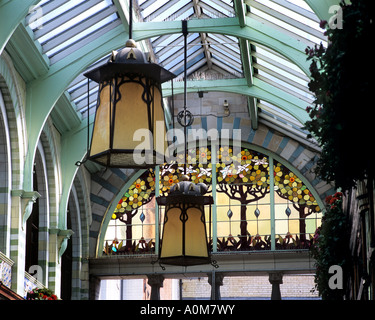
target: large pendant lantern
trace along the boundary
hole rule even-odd
[[[114,52],[107,63],[84,74],[88,78],[99,83],[99,87],[95,118],[92,134],[91,143],[88,153],[88,159],[107,167],[134,168],[148,168],[164,162],[164,153],[167,148],[167,143],[165,138],[166,128],[161,89],[161,83],[173,79],[175,75],[158,65],[147,61],[144,54],[137,48],[135,43],[132,39],[128,40],[124,49]]]
[[[205,213],[204,206],[213,204],[213,197],[204,195],[207,191],[207,186],[201,183],[195,184],[189,181],[181,181],[169,189],[171,190],[167,197],[161,196],[156,199],[159,205],[165,206],[165,210],[162,240],[159,253],[159,259],[160,263],[172,265],[187,266],[205,264],[211,264],[210,252],[207,240]]]

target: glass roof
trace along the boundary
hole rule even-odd
[[[190,79],[207,79],[211,70],[221,79],[237,78],[255,78],[285,92],[302,101],[307,106],[312,103],[313,97],[308,89],[309,78],[299,67],[272,49],[252,41],[241,41],[237,38],[229,35],[202,32],[188,34],[188,51],[187,72]],[[73,51],[122,23],[118,10],[119,6],[110,0],[92,0],[88,1],[76,0],[44,0],[39,5],[43,10],[43,28],[39,28],[39,24],[28,16],[25,22],[33,31],[35,41],[39,42],[52,65],[67,56]],[[272,28],[278,33],[292,37],[307,47],[322,43],[326,46],[326,38],[319,26],[319,19],[304,0],[244,0],[246,19],[252,19]],[[237,16],[233,0],[134,0],[134,9],[139,13],[134,15],[135,23],[201,19],[232,18]],[[150,38],[149,43],[159,64],[177,75],[176,81],[181,81],[183,74],[183,34],[169,34]],[[256,102],[259,109],[259,119],[273,119],[285,123],[297,130],[301,131],[302,124],[286,112],[282,111],[279,107],[258,99]],[[67,89],[74,107],[85,117],[87,109],[87,79],[81,74],[71,83]],[[243,62],[247,57],[241,57],[241,45],[249,45],[250,74],[244,74]],[[97,88],[95,83],[90,83],[90,104],[95,104]],[[99,65],[107,60],[110,52],[104,57],[89,68]]]
[[[42,47],[42,52],[46,54],[52,64],[62,59],[78,48],[83,46],[93,39],[119,25],[121,21],[118,16],[116,8],[111,0],[92,0],[88,1],[80,0],[73,0],[69,1],[65,0],[46,0],[39,3],[38,6],[42,15],[39,19],[35,19],[35,15],[29,14],[26,18],[25,24],[30,27],[34,34],[34,39],[39,42]]]

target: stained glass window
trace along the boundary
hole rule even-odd
[[[216,224],[207,229],[212,251],[233,251],[307,249],[316,228],[320,225],[322,214],[318,203],[307,185],[303,182],[303,178],[279,162],[272,159],[273,165],[270,169],[270,157],[260,152],[246,148],[238,149],[226,146],[213,151],[210,147],[195,148],[188,151],[186,169],[190,180],[195,183],[204,183],[209,187],[208,194],[212,196],[212,188],[216,188],[213,212],[206,209],[207,228],[215,213]],[[167,196],[172,186],[180,181],[185,171],[184,161],[186,156],[178,153],[176,162],[160,165],[157,177],[154,170],[149,169],[134,181],[117,205],[113,213],[109,229],[118,231],[107,232],[104,252],[108,254],[143,253],[155,253],[156,235],[162,233],[162,225],[157,225],[156,221],[163,221],[163,211],[155,212],[155,196],[156,184],[159,184],[159,194]],[[272,197],[270,192],[271,180],[274,186]],[[214,229],[216,236],[213,240]],[[211,162],[216,158],[216,163]],[[154,219],[158,214],[158,220]]]
[[[228,147],[218,149],[218,156],[219,162],[216,167],[217,175],[217,185],[216,189],[218,193],[217,202],[218,232],[219,237],[218,241],[220,250],[225,251],[243,250],[264,249],[270,249],[269,237],[271,232],[270,227],[269,200],[269,161],[268,157],[260,153],[247,149],[243,149],[238,153],[233,153],[233,149]],[[227,164],[229,159],[233,159],[233,163]]]
[[[112,215],[112,222],[106,236],[107,239],[105,244],[104,251],[107,254],[122,253],[135,253],[154,252],[155,240],[155,207],[153,199],[155,194],[155,175],[154,170],[150,169],[133,182],[127,191],[119,201]]]
[[[316,200],[309,189],[297,175],[280,163],[276,163],[274,167],[275,217],[275,231],[278,239],[277,248],[283,249],[294,247],[301,248],[308,248],[313,234],[316,229],[320,224],[321,218],[320,208]]]

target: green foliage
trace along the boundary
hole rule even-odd
[[[53,293],[53,291],[47,288],[34,288],[34,289],[28,292],[27,295],[27,300],[58,300],[57,296]]]
[[[329,288],[329,279],[333,275],[329,273],[329,268],[334,265],[343,267],[344,280],[349,269],[350,262],[349,239],[350,231],[348,227],[348,217],[343,213],[342,206],[342,193],[338,192],[331,196],[327,196],[326,201],[327,206],[325,214],[322,220],[322,225],[315,232],[313,244],[311,248],[313,258],[316,260],[316,265],[315,284],[320,296],[325,300],[338,300],[343,299],[345,288],[342,290]]]
[[[335,183],[336,187],[346,190],[354,186],[357,181],[365,178],[371,168],[371,159],[373,151],[369,143],[369,139],[373,134],[373,123],[375,116],[375,109],[373,105],[374,69],[374,62],[371,41],[375,32],[374,8],[375,4],[373,0],[352,0],[351,6],[341,2],[343,21],[343,28],[330,28],[326,21],[321,22],[321,27],[326,28],[326,34],[328,38],[328,48],[317,45],[313,48],[307,47],[306,52],[310,61],[311,80],[308,87],[315,95],[314,106],[306,107],[311,119],[305,123],[305,127],[317,140],[322,148],[321,158],[318,162],[316,172],[323,180]],[[359,157],[352,156],[354,150],[358,150]]]

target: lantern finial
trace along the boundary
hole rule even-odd
[[[128,41],[127,39],[126,46],[127,47],[136,48],[137,46],[136,47],[136,43],[133,39],[129,39]]]

